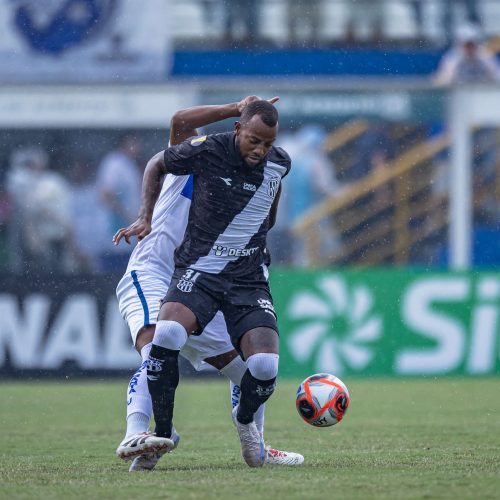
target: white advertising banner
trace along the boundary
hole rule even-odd
[[[168,125],[173,114],[178,110],[198,104],[198,92],[190,86],[154,85],[143,85],[44,85],[22,87],[10,85],[0,87],[0,127],[7,128],[85,128],[156,127],[163,128]]]
[[[0,83],[19,83],[48,82],[52,83],[81,82],[150,82],[165,79],[169,72],[171,47],[169,23],[169,0],[148,0],[144,2],[137,0],[5,0],[0,3]]]

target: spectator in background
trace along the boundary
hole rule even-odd
[[[288,30],[290,43],[295,44],[302,42],[316,42],[318,38],[318,34],[321,16],[321,0],[288,0]]]
[[[7,192],[0,182],[0,270],[5,270],[8,266],[8,233],[7,228],[11,218],[12,208]]]
[[[23,271],[26,258],[26,245],[24,241],[24,227],[26,215],[25,203],[30,191],[30,175],[31,169],[30,165],[31,161],[29,149],[20,149],[11,154],[6,179],[6,187],[12,209],[12,212],[8,229],[8,252],[9,268],[12,272],[19,273]]]
[[[302,127],[286,141],[286,147],[292,160],[293,167],[284,182],[286,182],[278,208],[278,214],[275,226],[268,236],[268,241],[273,261],[279,264],[306,266],[314,265],[314,262],[310,262],[305,243],[291,232],[293,226],[302,215],[326,197],[340,195],[341,188],[335,176],[333,167],[324,150],[324,144],[326,137],[326,131],[319,125],[311,124]],[[325,226],[323,246],[319,249],[322,254],[331,254],[337,247],[336,236],[332,225]]]
[[[341,180],[349,182],[354,182],[358,181],[375,170],[379,170],[381,166],[393,159],[395,146],[388,127],[386,123],[380,122],[371,124],[369,128],[356,140],[356,147],[353,164],[347,171],[339,173]]]
[[[481,22],[477,5],[477,0],[443,0],[443,20],[442,24],[445,36],[447,41],[451,41],[455,35],[454,13],[455,7],[459,4],[463,4],[464,8],[465,8],[466,20],[469,24],[473,24],[477,26],[481,26]]]
[[[12,156],[11,165],[7,179],[7,187],[14,209],[10,239],[11,269],[18,272],[28,269],[34,268],[43,272],[63,272],[69,233],[69,190],[67,182],[60,174],[48,168],[48,155],[41,148],[31,147],[18,150]]]
[[[128,134],[121,137],[118,149],[107,154],[99,165],[97,175],[97,184],[101,202],[103,207],[102,214],[105,226],[105,236],[100,254],[100,269],[105,272],[122,271],[126,267],[131,250],[130,246],[116,246],[112,244],[112,238],[118,229],[127,226],[137,219],[140,202],[140,193],[142,182],[141,170],[137,162],[138,157],[142,149],[142,144],[138,137]]]
[[[217,25],[220,20],[220,15],[221,13],[219,7],[222,7],[221,0],[200,0],[201,5],[203,13],[203,20],[206,25],[210,27]]]
[[[410,6],[413,11],[414,19],[416,30],[416,38],[421,39],[424,35],[424,23],[423,0],[410,0]]]
[[[383,37],[383,28],[385,13],[385,0],[347,0],[347,8],[349,12],[349,18],[346,35],[348,41],[361,40],[380,41]]]
[[[223,6],[224,32],[227,43],[237,42],[254,43],[258,33],[258,25],[260,13],[260,0],[222,0]]]
[[[70,173],[70,212],[72,233],[71,258],[69,270],[76,273],[83,272],[96,272],[99,268],[99,258],[102,248],[110,245],[106,235],[105,221],[102,215],[102,207],[98,189],[95,180],[95,174],[88,159],[80,155],[74,163]]]
[[[500,80],[500,72],[497,60],[493,55],[487,52],[480,42],[480,35],[479,30],[476,26],[470,25],[466,25],[461,27],[458,31],[455,45],[444,55],[434,76],[434,80],[437,85],[445,85],[476,82],[496,82]]]

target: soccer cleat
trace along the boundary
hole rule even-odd
[[[157,463],[160,459],[167,451],[159,451],[161,452],[142,454],[135,457],[130,466],[129,472],[144,471],[149,471],[153,470]],[[174,442],[174,447],[168,451],[173,451],[177,447],[180,440],[180,437],[175,428],[172,428],[172,434],[170,438]]]
[[[238,408],[236,405],[232,412],[232,417],[240,438],[242,453],[244,459],[248,466],[253,467],[260,467],[264,464],[265,458],[265,447],[264,442],[254,422],[247,424],[239,423],[236,417]]]
[[[142,471],[152,471],[163,454],[163,453],[159,452],[157,453],[152,453],[136,456],[130,465],[129,472]]]
[[[116,451],[116,455],[123,460],[128,460],[137,456],[140,455],[158,452],[168,452],[176,447],[174,440],[167,438],[157,436],[150,432],[141,432],[124,439],[120,444]]]
[[[304,461],[304,457],[300,454],[292,452],[288,452],[274,449],[269,446],[265,446],[265,465],[277,465],[296,466],[301,465]]]

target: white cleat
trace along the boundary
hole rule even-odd
[[[130,466],[129,472],[144,471],[149,471],[153,470],[160,459],[167,451],[159,451],[161,452],[142,454],[135,457]],[[167,452],[173,451],[177,447],[180,440],[180,437],[174,427],[172,430],[172,434],[170,438],[174,443],[174,447]]]
[[[288,452],[274,449],[269,446],[265,446],[265,465],[275,465],[296,466],[301,465],[304,461],[304,457],[300,454],[292,452]]]
[[[161,452],[169,452],[177,446],[172,439],[157,436],[153,433],[149,432],[143,432],[124,439],[120,444],[116,451],[116,455],[123,460],[128,460],[139,455]]]
[[[247,424],[239,423],[236,417],[238,408],[236,405],[232,412],[232,417],[240,438],[242,453],[244,459],[248,466],[253,467],[260,467],[264,464],[265,458],[265,447],[264,442],[254,422]]]
[[[130,465],[129,472],[142,471],[149,471],[153,470],[157,463],[160,459],[164,453],[157,452],[159,453],[153,453],[136,456]]]

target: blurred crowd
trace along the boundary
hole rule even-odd
[[[316,123],[308,123],[295,130],[283,129],[279,143],[291,155],[293,168],[285,180],[276,225],[269,235],[268,244],[275,265],[309,267],[321,263],[350,264],[369,261],[369,255],[375,246],[394,248],[392,233],[400,196],[398,178],[390,177],[391,170],[410,148],[445,133],[441,125],[409,122],[360,121],[362,127],[352,140],[339,143],[336,133],[357,120],[326,127]],[[95,161],[80,153],[64,168],[52,169],[50,151],[38,146],[26,146],[14,149],[10,154],[8,167],[0,184],[0,253],[4,270],[19,273],[34,271],[46,273],[94,273],[123,272],[133,246],[125,245],[113,246],[112,238],[116,231],[134,221],[138,212],[144,161],[148,156],[138,135],[125,134],[115,143],[116,147]],[[498,195],[500,135],[495,129],[478,129],[474,134],[475,148],[474,167],[476,203],[475,210],[476,223],[483,227],[495,226],[499,213]],[[437,200],[446,197],[449,184],[449,158],[444,150],[424,164],[425,170],[415,172],[425,189],[415,187],[415,200],[410,188],[404,200],[431,206]],[[404,260],[409,263],[438,262],[446,234],[414,250]],[[303,217],[325,203],[339,201],[332,212],[314,222],[311,233],[296,232],[297,226]],[[429,219],[408,217],[407,226],[430,227],[431,232],[439,212],[430,210]],[[368,180],[373,188],[363,191],[362,187]],[[358,242],[357,249],[348,251],[354,241]],[[390,178],[385,182],[378,182],[389,173]],[[387,263],[394,261],[392,253]]]
[[[116,230],[127,225],[136,218],[139,206],[142,174],[138,159],[142,148],[140,140],[133,135],[124,135],[118,142],[117,148],[106,154],[95,168],[91,161],[83,155],[74,158],[71,165],[62,172],[51,168],[51,159],[47,151],[38,146],[26,146],[14,150],[11,154],[1,193],[0,206],[2,248],[7,268],[13,272],[38,271],[50,273],[116,272],[125,268],[130,252],[126,245],[115,247],[110,243]]]
[[[53,168],[50,148],[28,145],[10,150],[7,168],[3,168],[0,180],[0,256],[4,269],[18,273],[28,270],[75,273],[121,272],[125,267],[132,248],[127,245],[113,246],[111,241],[116,230],[134,221],[139,208],[142,167],[149,153],[137,134],[126,134],[112,142],[116,147],[96,160],[81,154],[76,155],[62,168]],[[389,124],[375,121],[365,128],[347,148],[336,151],[329,146],[329,137],[338,124],[331,124],[331,131],[313,122],[293,131],[282,130],[281,145],[289,152],[293,162],[293,169],[286,180],[276,228],[270,234],[268,242],[275,262],[282,265],[310,266],[317,264],[311,256],[320,257],[321,262],[351,263],[349,259],[338,259],[348,241],[364,238],[369,228],[390,219],[394,210],[396,193],[393,185],[377,183],[377,176],[382,177],[399,154],[416,142],[445,132],[442,127],[429,124]],[[484,45],[475,2],[463,1],[468,17],[477,23],[465,23],[458,27],[453,44],[443,58],[432,80],[439,86],[476,82],[498,82],[500,78],[499,62]],[[337,212],[335,221],[324,217],[316,228],[321,234],[321,241],[316,244],[313,254],[307,246],[314,239],[297,233],[294,228],[301,217],[323,201],[338,198],[351,186],[356,186],[369,176],[379,187],[349,207],[350,212],[367,212],[373,216],[344,224],[342,212]],[[475,150],[475,175],[480,185],[500,185],[498,173],[498,132],[494,130],[480,130],[475,133],[475,141],[481,145],[481,155]],[[494,197],[484,196],[476,202],[475,214],[479,223],[492,225],[498,218],[497,188]],[[430,179],[435,199],[448,189],[439,180],[441,170],[447,170],[448,159],[442,155],[436,158],[436,178]],[[235,9],[256,9],[255,2],[234,2]],[[358,9],[372,11],[371,2],[353,1]],[[321,2],[309,1],[308,15],[316,14]],[[379,243],[395,244],[379,236]],[[404,133],[405,128],[414,129],[411,134]],[[305,8],[301,2],[292,8]],[[380,235],[389,233],[381,228]],[[293,17],[301,17],[298,10]],[[422,254],[414,258],[422,260]]]
[[[67,167],[52,169],[50,153],[39,146],[25,146],[14,149],[10,154],[0,193],[0,251],[3,255],[3,267],[11,272],[20,273],[34,271],[48,273],[91,273],[120,272],[125,269],[132,247],[125,244],[114,246],[111,241],[116,231],[134,221],[138,212],[145,152],[138,136],[126,134],[118,142],[117,147],[95,162],[83,154],[74,157]],[[293,234],[293,225],[304,213],[324,198],[338,195],[342,187],[332,161],[324,147],[327,136],[326,129],[316,124],[308,124],[293,132],[284,133],[281,143],[291,155],[294,167],[287,181],[281,201],[278,222],[269,242],[275,262],[282,265],[308,265],[307,252],[302,239]],[[325,252],[333,252],[339,243],[333,229]]]
[[[455,36],[458,26],[466,22],[475,24],[486,31],[498,33],[497,27],[490,27],[490,12],[500,13],[495,10],[495,0],[257,0],[253,1],[239,0],[193,0],[188,3],[176,4],[175,9],[179,9],[179,17],[183,18],[183,8],[192,19],[194,12],[199,11],[202,21],[197,33],[193,32],[186,36],[175,36],[188,42],[190,37],[195,44],[198,38],[208,39],[212,38],[226,44],[281,43],[285,44],[310,46],[334,43],[367,43],[402,40],[411,43],[447,44]]]

